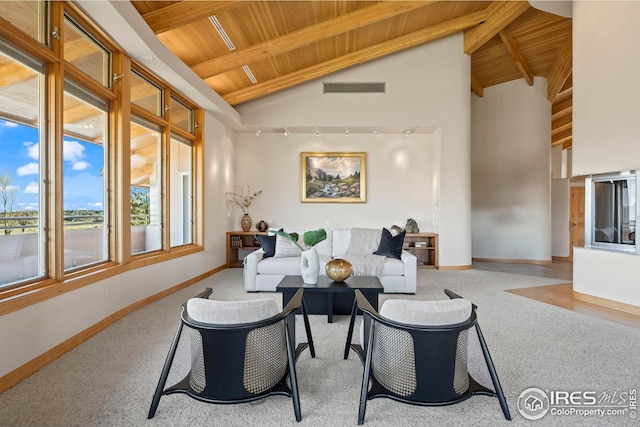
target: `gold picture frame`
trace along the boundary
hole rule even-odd
[[[301,201],[308,203],[366,203],[366,153],[362,152],[301,152]]]

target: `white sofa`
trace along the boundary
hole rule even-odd
[[[264,291],[275,291],[278,284],[285,275],[301,275],[301,262],[300,257],[263,257],[264,253],[261,248],[245,256],[244,263],[244,278],[245,290],[249,292]],[[400,260],[393,258],[387,257],[379,279],[384,288],[384,293],[399,293],[414,294],[416,290],[417,260],[415,256],[406,251],[402,251]],[[347,250],[351,235],[351,229],[340,228],[327,230],[327,239],[315,246],[319,256],[321,276],[326,276],[325,269],[326,263],[335,258],[342,258]],[[301,236],[305,231],[291,230],[284,230],[288,232],[296,231]]]

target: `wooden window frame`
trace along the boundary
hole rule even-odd
[[[204,141],[204,111],[152,73],[135,63],[72,3],[52,1],[49,5],[49,28],[57,27],[62,32],[65,13],[112,52],[110,79],[115,75],[122,76],[113,80],[110,88],[105,87],[63,59],[62,38],[51,37],[50,45],[46,46],[9,24],[0,26],[0,38],[45,64],[45,76],[47,87],[45,112],[47,121],[45,129],[48,148],[46,164],[46,202],[47,277],[40,280],[26,281],[0,288],[0,316],[123,273],[128,271],[203,251],[204,237]],[[108,187],[109,245],[109,261],[65,272],[63,266],[63,220],[62,177],[63,91],[66,77],[109,103],[109,140],[108,145],[110,164],[104,166],[110,168]],[[130,253],[131,237],[128,216],[130,212],[129,190],[130,178],[129,153],[130,120],[132,113],[163,127],[163,223],[169,224],[168,208],[170,199],[167,174],[169,141],[172,133],[192,142],[192,160],[193,236],[192,243],[170,248],[169,226],[163,226],[163,250],[134,255]],[[190,133],[171,125],[167,119],[170,111],[165,110],[165,117],[159,118],[131,104],[129,78],[132,67],[164,89],[163,110],[172,96],[194,110],[194,132]]]

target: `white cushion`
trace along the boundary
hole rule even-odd
[[[202,323],[219,324],[237,324],[254,322],[269,318],[279,313],[279,309],[277,303],[273,300],[267,299],[263,299],[244,301],[219,301],[200,298],[192,298],[187,301],[187,309],[190,317],[194,320]]]
[[[403,276],[405,272],[405,267],[404,263],[400,260],[388,257],[386,257],[381,276]]]
[[[276,236],[275,258],[292,257],[300,257],[301,253],[301,250],[298,246],[288,239],[280,235]]]
[[[334,257],[338,257],[337,254],[344,254],[347,250],[349,243],[351,235],[351,228],[343,228],[339,229],[333,229],[333,246],[332,253]]]
[[[382,317],[399,322],[412,325],[429,326],[435,326],[455,324],[463,322],[469,318],[472,306],[471,302],[465,299],[456,299],[433,301],[423,301],[392,299],[384,302],[379,312]]]

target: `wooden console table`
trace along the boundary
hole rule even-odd
[[[267,235],[267,232],[251,231],[230,231],[226,233],[226,254],[227,268],[242,268],[244,256],[241,256],[243,252],[249,253],[249,252],[260,248],[260,245],[254,242],[256,234],[263,235]]]

